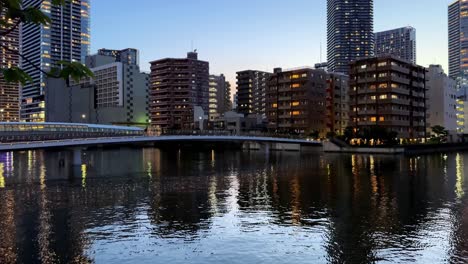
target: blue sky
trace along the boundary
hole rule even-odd
[[[92,0],[92,53],[101,48],[120,49],[129,47],[139,49],[141,56],[141,68],[145,71],[149,71],[149,61],[167,57],[184,57],[192,45],[199,50],[199,58],[210,62],[210,72],[214,74],[224,73],[231,82],[235,82],[235,72],[246,69],[271,70],[275,67],[288,68],[302,66],[311,66],[320,61],[320,46],[322,42],[322,59],[326,60],[326,0],[166,0]],[[447,71],[447,5],[453,0],[375,0],[375,31],[411,25],[417,29],[417,63],[425,66],[432,64],[442,64]]]

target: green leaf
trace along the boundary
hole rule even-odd
[[[23,85],[27,84],[27,83],[32,81],[32,78],[25,72],[17,67],[13,67],[11,68],[2,70],[3,77],[7,83],[20,83]]]
[[[41,24],[46,25],[50,23],[51,21],[50,17],[45,14],[40,10],[36,8],[32,7],[28,7],[21,12],[20,18],[22,22],[27,23]]]
[[[62,66],[62,68],[59,73],[58,77],[65,79],[71,78],[72,79],[76,82],[80,81],[83,78],[90,77],[94,77],[94,75],[92,71],[81,63],[77,62],[60,61],[56,64]]]

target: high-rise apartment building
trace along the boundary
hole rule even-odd
[[[302,134],[319,133],[320,137],[325,137],[327,132],[326,121],[326,105],[327,73],[322,70],[307,68],[300,68],[284,71],[278,67],[268,82],[268,88],[266,93],[268,130],[283,133],[298,133]]]
[[[329,73],[327,77],[327,87],[326,94],[327,98],[326,105],[326,123],[328,130],[327,132],[330,132],[336,135],[343,135],[345,130],[349,124],[349,78],[347,75],[338,73]]]
[[[468,37],[468,2],[464,0],[456,0],[451,3],[448,8],[448,21],[449,71],[449,77],[457,81],[457,96],[458,132],[461,133],[466,133],[465,124],[467,110],[468,106],[468,40],[467,35]]]
[[[398,137],[409,139],[424,138],[426,134],[426,88],[425,83],[426,69],[422,67],[392,56],[384,56],[358,60],[351,64],[350,81],[350,113],[351,125],[357,130],[369,129],[373,127],[380,127],[398,133]]]
[[[416,29],[412,27],[404,27],[375,33],[375,55],[377,56],[392,55],[416,64]]]
[[[68,88],[63,80],[49,79],[46,88],[46,120],[50,122],[79,122],[147,127],[149,123],[148,99],[149,87],[149,75],[140,71],[139,65],[132,64],[127,60],[121,60],[112,54],[102,55],[98,54],[86,57],[86,61],[92,63],[87,65],[94,74],[94,77],[82,79],[79,83],[71,82]]]
[[[468,39],[464,36],[468,36],[468,1],[457,0],[450,4],[448,9],[448,13],[449,53],[449,76],[455,79],[459,79],[468,74],[468,64],[464,63],[464,61],[468,60]]]
[[[209,86],[210,84],[209,92],[209,116],[211,117],[218,116],[226,112],[231,110],[230,92],[230,83],[226,81],[226,77],[223,74],[219,75],[209,75]]]
[[[237,112],[245,115],[249,115],[253,114],[263,116],[261,117],[266,117],[266,92],[268,81],[271,75],[271,73],[254,70],[248,70],[244,71],[237,72]]]
[[[189,52],[187,58],[169,58],[158,60],[151,62],[150,89],[150,115],[152,127],[156,129],[193,129],[195,121],[194,118],[194,111],[195,107],[201,107],[206,116],[209,111],[209,62],[198,60],[198,54],[195,52]]]
[[[374,25],[373,0],[327,0],[327,36],[328,68],[330,72],[345,73],[349,73],[349,63],[357,59],[362,58],[369,57],[374,55]]]
[[[7,83],[4,79],[0,71],[0,122],[15,122],[19,121],[19,85],[16,83]],[[19,51],[19,29],[15,29],[7,35],[0,37],[0,45],[7,48],[0,48],[0,69],[5,69],[17,66],[19,65],[19,56],[13,51]],[[12,21],[7,21],[7,25],[1,25],[0,28],[3,31],[9,29],[16,24]],[[0,16],[4,15],[1,12]],[[4,16],[3,19],[5,21]]]
[[[33,6],[38,8],[50,17],[52,22],[48,25],[37,25],[30,23],[21,25],[21,50],[22,54],[36,64],[34,66],[24,60],[20,62],[21,68],[32,77],[32,81],[21,88],[21,105],[20,118],[24,121],[31,121],[40,122],[45,121],[45,92],[47,80],[47,76],[41,71],[49,72],[51,68],[56,66],[56,61],[85,62],[85,57],[89,54],[90,44],[90,0],[81,0],[67,1],[63,6],[53,6],[50,1],[40,0],[24,0],[23,5],[25,8]],[[42,71],[37,70],[35,66],[40,67]]]
[[[426,76],[427,98],[427,128],[430,132],[432,127],[437,126],[441,126],[451,132],[457,132],[458,125],[462,126],[465,124],[457,124],[457,88],[456,81],[447,76],[440,65],[431,65],[427,70]]]

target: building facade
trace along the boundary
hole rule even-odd
[[[412,27],[404,27],[375,33],[375,55],[377,56],[392,55],[410,62],[416,64],[416,29]]]
[[[231,101],[230,99],[231,87],[229,82],[227,82],[225,77],[222,73],[221,75],[209,75],[209,113],[210,119],[223,114],[231,110]]]
[[[392,56],[384,56],[359,60],[351,63],[350,82],[350,92],[351,124],[357,131],[361,131],[377,127],[384,128],[388,131],[397,132],[399,138],[411,139],[424,138],[426,135],[426,92],[425,81],[426,69]]]
[[[237,72],[237,112],[245,115],[249,115],[253,114],[262,116],[264,119],[266,116],[266,91],[268,83],[271,73],[254,70],[247,70],[243,71]]]
[[[7,83],[3,77],[0,70],[0,122],[19,122],[19,85],[16,83]],[[17,28],[8,34],[0,38],[0,43],[2,47],[0,47],[0,69],[7,69],[13,67],[17,67],[19,64],[19,57],[14,51],[19,51],[19,29]],[[7,21],[7,25],[0,26],[0,30],[7,30],[13,27],[15,23],[12,21]],[[0,16],[4,16],[1,12]],[[4,46],[8,48],[3,48]]]
[[[140,64],[139,59],[139,52],[137,49],[133,49],[129,48],[130,49],[118,50],[104,49],[100,49],[98,50],[97,55],[116,58],[115,59],[116,62],[121,62],[128,65],[138,65]]]
[[[90,46],[90,0],[81,0],[67,1],[63,6],[53,6],[50,1],[40,0],[24,0],[23,5],[25,8],[34,6],[39,7],[41,11],[49,16],[52,22],[48,25],[37,25],[30,23],[21,25],[21,53],[37,65],[32,65],[24,60],[20,62],[21,68],[32,77],[32,81],[21,88],[21,103],[20,118],[23,121],[34,122],[44,122],[46,117],[45,106],[45,92],[47,81],[47,76],[43,73],[49,71],[55,66],[58,61],[81,62],[85,63],[85,57],[89,54]],[[38,71],[35,66],[40,67],[42,71]]]
[[[52,122],[72,122],[106,124],[147,127],[149,124],[149,113],[148,109],[149,101],[148,95],[149,91],[149,75],[141,72],[139,66],[140,65],[128,64],[128,61],[120,61],[117,57],[95,54],[97,55],[88,56],[87,61],[92,63],[94,67],[88,66],[94,74],[94,78],[86,78],[77,83],[72,82],[68,88],[63,80],[48,80],[46,99],[47,121]]]
[[[457,131],[458,125],[465,125],[463,124],[457,124],[457,86],[456,81],[447,76],[440,65],[430,65],[427,71],[426,77],[427,99],[427,124],[428,132],[430,132],[432,127],[437,126],[441,126],[452,133],[456,133]]]
[[[195,52],[189,52],[187,58],[167,58],[151,62],[150,87],[150,115],[152,127],[156,129],[194,129],[194,106],[200,106],[207,115],[209,111],[209,62],[198,60],[198,54]]]
[[[465,121],[468,108],[468,39],[464,36],[468,36],[468,2],[461,0],[456,0],[451,3],[448,8],[448,40],[449,52],[448,50],[449,58],[449,77],[457,81],[457,96],[458,132],[461,133],[467,133],[468,131],[465,127]]]
[[[327,57],[328,69],[330,72],[345,73],[349,73],[349,63],[357,59],[362,58],[369,57],[374,55],[374,25],[373,0],[327,0]]]
[[[468,2],[460,0],[458,0],[451,3],[448,8],[448,22],[449,44],[449,76],[455,79],[458,79],[468,71],[468,64],[463,65],[463,61],[468,60],[468,40],[464,36],[468,35]]]
[[[326,123],[326,105],[327,73],[322,70],[307,68],[301,68],[284,71],[278,67],[268,82],[268,87],[266,95],[267,109],[268,130],[273,132],[284,133],[295,133],[307,135],[313,133],[318,133],[320,137],[325,137],[327,132]]]
[[[326,103],[326,123],[328,130],[326,131],[336,135],[343,135],[345,130],[349,125],[349,77],[346,75],[338,73],[329,73],[327,77],[327,87],[326,94],[327,98]]]

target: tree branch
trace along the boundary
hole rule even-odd
[[[12,27],[7,30],[3,32],[0,32],[0,36],[6,36],[11,33],[16,29],[17,29],[21,22],[22,21],[18,19]]]
[[[58,79],[60,78],[60,76],[54,75],[49,72],[44,71],[41,67],[37,65],[25,56],[18,51],[10,48],[2,43],[0,41],[0,47],[4,49],[14,53],[21,57],[22,59],[32,66],[32,67],[46,75],[48,77]]]

